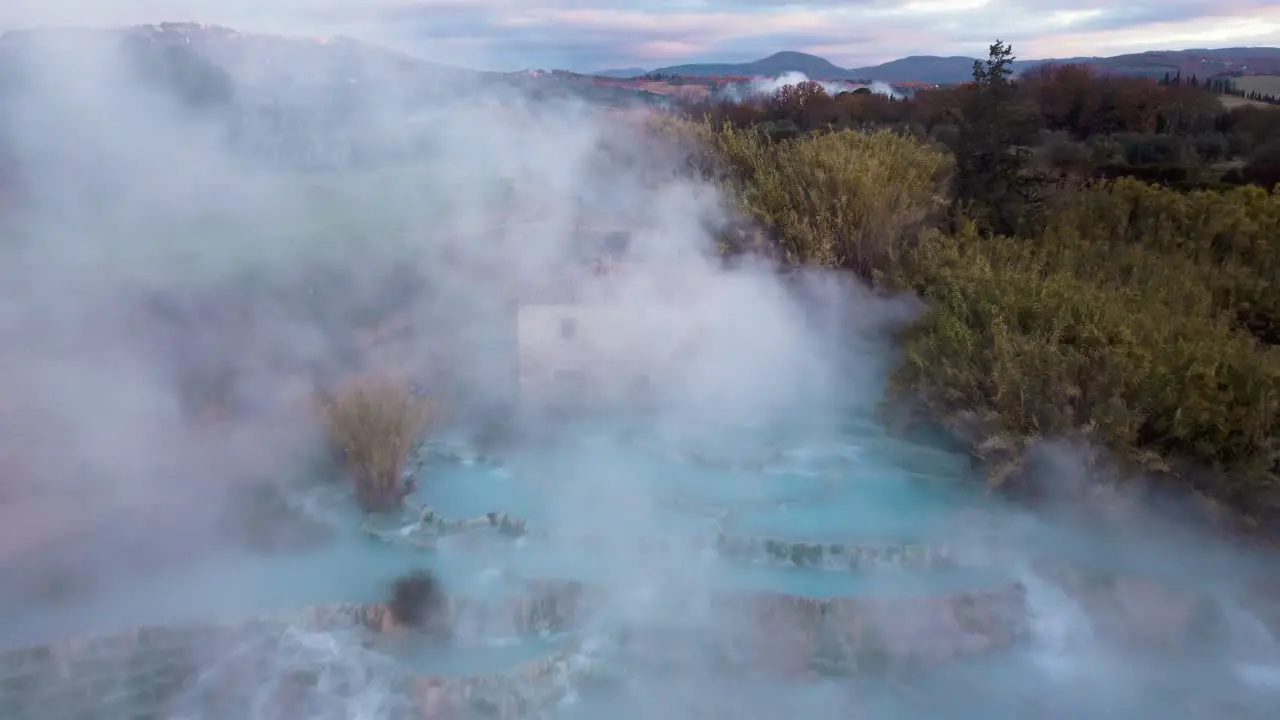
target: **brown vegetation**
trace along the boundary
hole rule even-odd
[[[435,630],[440,623],[447,608],[447,600],[439,581],[434,574],[426,570],[414,570],[396,579],[391,586],[391,596],[387,605],[392,617],[398,625],[419,630]]]
[[[405,463],[429,421],[431,407],[428,401],[413,394],[408,383],[398,382],[385,376],[367,375],[347,381],[321,403],[321,413],[332,445],[339,452],[353,476],[360,506],[368,512],[382,512],[396,508],[410,488],[400,482]]]
[[[1247,102],[1224,108],[1225,91],[1249,78],[1228,78],[1206,82],[1175,77],[1167,80],[1105,75],[1079,65],[1045,65],[1012,82],[1001,111],[1018,115],[1025,123],[1025,146],[1045,150],[1036,154],[1044,170],[1079,179],[1132,175],[1179,187],[1211,187],[1218,183],[1270,185],[1271,175],[1261,172],[1268,148],[1280,142],[1280,129],[1275,106]],[[847,129],[893,129],[953,146],[960,128],[974,125],[973,113],[990,106],[973,102],[980,89],[976,84],[921,89],[905,100],[867,92],[842,92],[832,97],[817,82],[805,82],[745,102],[705,100],[686,104],[685,110],[695,118],[707,117],[716,125],[727,122],[738,128],[758,128],[775,138],[795,137],[803,133]],[[1221,163],[1237,159],[1252,172],[1226,172]],[[1070,163],[1053,163],[1052,158],[1071,158]]]

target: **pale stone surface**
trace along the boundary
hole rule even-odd
[[[716,593],[709,601],[724,617],[726,630],[691,641],[687,635],[673,635],[671,651],[695,650],[707,662],[727,662],[744,670],[796,678],[818,671],[848,674],[887,663],[896,666],[934,663],[1006,647],[1018,639],[1026,621],[1021,587],[1011,586],[993,591],[911,599],[848,598],[823,600],[776,594]],[[158,712],[206,662],[255,637],[272,637],[299,623],[303,629],[336,632],[358,630],[397,635],[413,632],[396,624],[385,604],[315,606],[288,617],[149,628],[110,636],[76,639],[45,647],[23,648],[0,653],[0,709],[0,717],[23,718],[63,702],[68,716],[74,716],[83,687],[124,688],[111,696],[121,711]],[[506,672],[484,677],[418,677],[410,691],[421,718],[451,718],[475,709],[500,718],[522,717],[562,699],[575,673],[568,651],[521,665]],[[605,592],[571,580],[527,581],[524,593],[502,602],[451,596],[448,605],[449,621],[456,632],[479,638],[572,630],[605,602]],[[273,699],[286,705],[301,701],[286,682]],[[662,652],[668,648],[651,646],[650,652]]]
[[[988,563],[944,545],[924,543],[829,543],[796,541],[720,532],[709,538],[677,537],[640,539],[628,545],[629,550],[643,554],[699,554],[710,551],[733,560],[814,567],[832,570],[866,570],[884,568],[923,570],[937,568],[984,566]],[[513,538],[525,537],[589,549],[608,545],[600,537],[529,530],[524,519],[502,512],[492,512],[468,518],[449,518],[423,507],[417,520],[403,527],[386,527],[367,521],[364,527],[365,532],[381,540],[425,550],[434,550],[440,537],[487,531]]]

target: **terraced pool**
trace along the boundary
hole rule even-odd
[[[1266,629],[1224,585],[1194,582],[1173,563],[1153,574],[1100,547],[1106,540],[1026,518],[975,492],[965,456],[893,438],[856,411],[838,433],[801,439],[745,434],[719,446],[672,442],[659,434],[613,433],[598,423],[554,441],[483,455],[461,438],[434,438],[414,461],[424,482],[402,517],[363,520],[340,483],[295,487],[293,502],[334,529],[332,538],[312,549],[269,555],[230,555],[102,592],[77,604],[40,606],[4,623],[3,642],[10,647],[159,626],[268,615],[281,619],[243,661],[194,664],[168,690],[163,718],[279,718],[283,706],[311,717],[555,716],[569,718],[728,717],[1021,718],[1257,716],[1280,701],[1280,650]],[[380,603],[394,577],[417,567],[435,570],[454,602],[457,636],[446,642],[384,637],[373,620],[344,630],[290,620],[303,608]],[[34,717],[40,706],[29,688],[7,717]],[[467,615],[475,604],[507,610]],[[57,674],[46,662],[42,683]],[[139,703],[140,689],[121,695]]]

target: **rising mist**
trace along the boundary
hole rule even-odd
[[[8,528],[18,559],[3,588],[6,604],[26,605],[51,566],[90,587],[224,554],[213,508],[235,484],[289,481],[313,467],[324,446],[312,404],[317,393],[350,372],[372,369],[408,374],[445,408],[445,430],[473,440],[500,425],[511,446],[538,445],[541,473],[552,478],[557,529],[594,536],[614,555],[616,604],[599,621],[676,633],[754,634],[709,602],[725,568],[698,557],[652,561],[629,550],[665,532],[653,479],[642,467],[612,461],[622,449],[650,445],[727,459],[840,441],[845,412],[875,404],[894,359],[885,334],[920,310],[911,298],[883,298],[840,276],[815,271],[784,276],[764,261],[726,266],[716,254],[716,233],[734,218],[721,192],[690,172],[685,158],[634,116],[567,98],[538,101],[510,82],[402,60],[356,42],[248,38],[216,30],[178,27],[160,31],[49,31],[0,41],[0,150],[4,159],[0,262],[0,390],[6,493],[33,499],[53,526],[39,542]],[[980,515],[1002,564],[1034,579],[1034,554],[1051,546],[1071,557],[1213,586],[1209,593],[1230,608],[1259,571],[1254,559],[1135,511],[1098,534],[1054,513],[1034,514],[992,501]],[[560,302],[568,293],[607,310],[592,349],[574,360],[600,375],[599,388],[645,378],[643,399],[613,392],[608,415],[558,415],[539,405],[538,384],[557,357],[521,324],[520,304]],[[1159,655],[1129,654],[1082,627],[1071,598],[1031,578],[1044,662],[1132,670],[1072,676],[1096,692],[1143,693],[1133,677],[1163,668]],[[692,711],[709,697],[735,698],[762,718],[786,713],[724,678],[696,675],[654,696],[647,716]],[[1047,449],[1046,482],[1060,484],[1085,473],[1079,450],[1065,445]],[[627,237],[625,255],[610,274],[590,272],[601,237]],[[604,444],[576,443],[586,423]],[[1096,614],[1131,617],[1132,609],[1102,608]],[[249,72],[271,59],[278,75]],[[1167,598],[1135,594],[1155,608]]]

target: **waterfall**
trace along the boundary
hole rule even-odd
[[[390,657],[374,653],[338,634],[289,628],[278,636],[249,638],[240,646],[205,669],[178,695],[169,720],[272,720],[283,717],[303,717],[318,720],[394,720],[411,717],[406,674]]]
[[[1234,671],[1241,681],[1255,689],[1280,691],[1280,642],[1260,619],[1237,602],[1223,601],[1222,605],[1228,651],[1234,662]]]
[[[1098,672],[1101,658],[1091,622],[1082,607],[1064,591],[1032,573],[1028,573],[1023,581],[1026,589],[1026,598],[1031,622],[1032,662],[1054,681],[1063,682],[1085,679],[1084,674]]]

